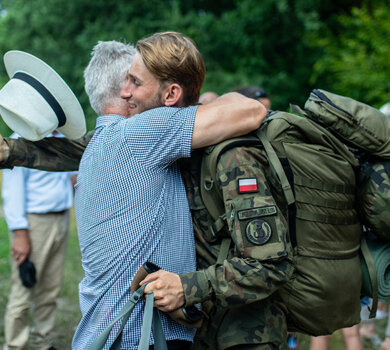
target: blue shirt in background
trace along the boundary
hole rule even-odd
[[[80,302],[82,317],[73,339],[73,349],[85,350],[114,318],[130,297],[130,285],[137,270],[147,261],[153,262],[163,269],[176,273],[183,273],[195,270],[195,251],[191,217],[184,186],[175,160],[190,156],[193,128],[197,106],[185,108],[162,107],[128,118],[112,115],[97,118],[96,130],[82,157],[76,188],[75,207],[82,261],[85,275],[79,286]],[[144,302],[137,305],[123,332],[122,349],[136,349],[139,344]],[[163,327],[167,340],[176,339],[193,340],[194,331],[176,323],[164,315]],[[113,335],[119,327],[119,323],[109,338],[106,348],[113,343]]]
[[[62,211],[71,208],[73,204],[73,186],[71,182],[71,177],[77,172],[51,172],[21,167],[15,167],[12,169],[3,169],[2,188],[3,208],[6,221],[10,230],[25,229],[29,228],[28,222],[26,214],[39,214]],[[14,133],[11,137],[16,138],[19,136]],[[64,137],[60,133],[56,137]]]

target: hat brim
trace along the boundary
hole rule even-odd
[[[26,52],[15,50],[7,52],[4,56],[4,63],[8,76],[11,78],[18,72],[26,73],[40,82],[55,98],[63,110],[66,118],[66,123],[62,126],[56,129],[67,137],[73,139],[79,138],[85,134],[86,128],[85,116],[82,108],[78,100],[70,88],[57,72],[42,60]]]

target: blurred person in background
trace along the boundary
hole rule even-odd
[[[29,349],[41,350],[54,349],[50,337],[55,327],[56,301],[61,288],[69,229],[69,210],[73,204],[73,187],[75,180],[75,172],[50,172],[20,167],[16,167],[12,170],[8,169],[3,170],[2,193],[4,212],[5,218],[10,232],[11,252],[11,289],[8,300],[5,317],[5,349],[26,349],[30,338]],[[29,310],[32,311],[32,327],[30,328]],[[63,136],[53,131],[53,136]],[[18,138],[15,133],[11,137]]]
[[[258,86],[249,86],[245,87],[239,87],[234,89],[233,91],[240,93],[247,97],[255,99],[262,103],[265,106],[267,110],[271,109],[271,100],[269,96],[266,91],[262,88]]]
[[[358,324],[351,327],[341,329],[341,333],[343,338],[344,344],[346,350],[363,350],[363,346],[359,334],[359,326]],[[323,335],[325,336],[311,337],[311,343],[310,350],[329,350],[329,344],[331,335]]]
[[[199,103],[204,104],[208,103],[209,102],[213,101],[220,96],[216,93],[212,91],[208,91],[201,94],[199,98]]]

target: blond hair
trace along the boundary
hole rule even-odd
[[[146,67],[156,79],[158,79],[162,85],[166,84],[175,83],[179,84],[183,90],[183,103],[186,105],[192,105],[197,103],[199,98],[201,88],[203,84],[205,73],[205,64],[202,56],[192,40],[180,33],[174,32],[164,32],[160,33],[156,33],[146,38],[139,40],[136,45],[137,50],[141,56]]]

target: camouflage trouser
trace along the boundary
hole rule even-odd
[[[287,350],[287,331],[286,318],[284,313],[272,300],[268,299],[261,302],[241,306],[241,307],[209,313],[202,326],[197,332],[194,341],[193,350],[203,350],[207,349],[212,350],[247,350]]]
[[[243,344],[245,345],[240,345],[232,347],[230,347],[227,349],[225,350],[279,350],[280,348],[273,344]]]
[[[282,350],[286,349],[284,344],[281,346],[269,343],[264,343],[266,344],[244,344],[222,349],[218,347],[218,350]],[[195,343],[192,349],[194,350],[197,349],[203,349],[205,348],[201,345],[196,343],[196,340]]]

